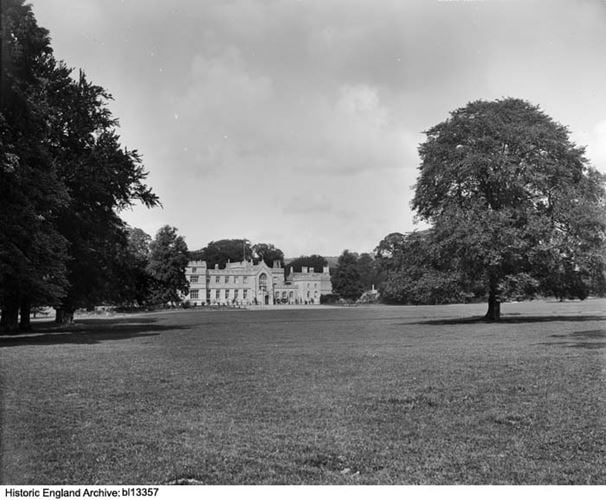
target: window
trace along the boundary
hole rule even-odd
[[[246,284],[248,283],[248,278],[249,277],[245,276],[243,278],[243,283]]]
[[[197,272],[197,268],[196,267],[192,267],[191,272],[191,273],[195,273]]]
[[[237,289],[235,290],[234,291],[234,299],[238,299],[239,295],[239,290]]]
[[[228,299],[230,294],[230,290],[228,289],[226,289],[225,292],[225,298]]]
[[[238,284],[239,280],[239,277],[238,276],[234,276],[234,284]]]
[[[248,290],[246,289],[244,289],[243,292],[243,299],[246,299],[247,298],[247,294]]]
[[[197,283],[198,281],[198,275],[191,275],[190,280],[191,283]]]
[[[199,298],[198,292],[200,292],[196,289],[190,291],[190,298],[196,300]]]
[[[219,300],[220,298],[220,290],[216,290],[215,292],[215,296],[216,300]]]
[[[260,290],[265,291],[267,288],[267,275],[264,273],[262,273],[259,277],[259,288]]]

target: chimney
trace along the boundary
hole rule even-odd
[[[302,269],[302,273],[308,273],[308,267],[303,266]]]

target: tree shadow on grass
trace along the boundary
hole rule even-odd
[[[567,348],[577,348],[589,350],[595,350],[602,349],[606,348],[606,342],[545,342],[538,345],[555,346]]]
[[[29,345],[83,344],[95,344],[108,340],[119,340],[140,337],[156,336],[162,332],[189,329],[189,327],[184,326],[156,324],[158,320],[150,318],[120,318],[116,319],[84,319],[76,321],[73,325],[61,326],[50,322],[36,324],[35,329],[31,332],[21,334],[0,336],[0,348]]]
[[[543,345],[578,348],[594,350],[606,348],[606,342],[599,342],[599,340],[606,339],[606,329],[598,329],[594,330],[586,330],[563,334],[556,334],[550,335],[550,338],[561,339],[557,341],[540,343]]]
[[[405,324],[431,325],[450,325],[473,324],[515,324],[534,323],[557,322],[574,322],[597,321],[606,320],[606,316],[588,315],[544,316],[503,316],[499,322],[488,322],[483,316],[479,316],[460,318],[454,318],[430,320],[408,323]]]

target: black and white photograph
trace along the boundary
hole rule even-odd
[[[598,499],[606,480],[606,0],[0,0],[0,499],[47,498],[223,498],[227,494],[276,498],[453,495],[461,485],[466,499],[540,495],[549,486],[575,486],[574,495]],[[484,486],[506,486],[489,494]]]

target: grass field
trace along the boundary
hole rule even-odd
[[[189,477],[207,484],[606,484],[606,300],[590,300],[583,302],[538,302],[503,305],[504,322],[490,325],[472,319],[485,313],[485,305],[204,311],[200,310],[80,321],[68,331],[52,331],[22,338],[0,337],[1,430],[0,479],[5,484],[161,484]]]

